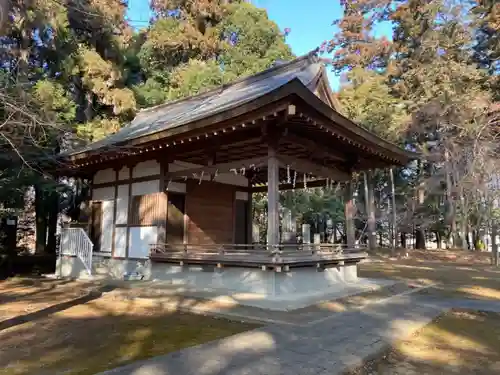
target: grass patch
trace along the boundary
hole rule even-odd
[[[452,261],[444,262],[426,262],[414,259],[410,260],[393,260],[387,259],[382,262],[364,263],[359,266],[359,276],[371,278],[389,278],[409,282],[417,282],[423,284],[438,284],[436,287],[430,288],[418,293],[430,295],[436,295],[440,297],[465,298],[469,298],[485,300],[500,300],[500,269],[485,265],[479,265],[475,264],[469,265],[457,264]]]
[[[436,375],[449,374],[468,375],[472,374],[491,375],[500,374],[500,313],[454,310],[444,314],[425,327],[409,339],[397,342],[391,350],[373,361],[367,363],[357,369],[349,371],[347,375],[373,375],[377,374],[392,375],[401,374],[410,375],[417,374]]]
[[[104,296],[99,299],[61,311],[38,320],[0,331],[0,340],[2,347],[0,354],[0,375],[43,374],[90,375],[138,360],[155,356],[225,337],[257,327],[256,325],[179,312],[159,305],[132,300],[126,301]]]

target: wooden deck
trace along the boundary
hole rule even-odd
[[[358,263],[367,257],[364,245],[348,248],[343,245],[331,244],[283,244],[271,246],[257,244],[251,245],[226,244],[208,245],[201,245],[187,244],[181,245],[159,244],[151,244],[150,261],[157,262],[186,265],[192,264],[201,265],[212,265],[220,268],[225,267],[239,267],[260,268],[264,270],[287,271],[292,268],[307,267],[314,267],[321,269],[332,267],[340,267]]]

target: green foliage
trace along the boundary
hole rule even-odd
[[[34,97],[36,98],[44,112],[52,116],[51,120],[55,123],[70,124],[75,119],[76,109],[76,104],[71,99],[62,84],[45,79],[37,82],[34,86]]]
[[[497,131],[489,126],[491,102],[497,95],[498,66],[495,61],[498,51],[498,7],[494,1],[479,1],[462,2],[443,0],[418,1],[376,0],[362,0],[354,2],[343,2],[345,16],[336,22],[339,30],[328,45],[333,55],[332,65],[336,71],[346,73],[346,81],[338,95],[346,115],[385,138],[403,143],[408,147],[422,152],[425,158],[401,170],[397,182],[400,225],[406,231],[413,227],[452,234],[466,233],[471,228],[476,234],[485,229],[486,221],[493,217],[488,206],[499,193],[491,185],[491,180],[498,174],[496,138]],[[379,22],[388,20],[393,24],[392,41],[378,37],[373,31]]]
[[[348,73],[347,77],[348,81],[343,84],[338,96],[342,108],[346,116],[362,126],[386,139],[396,142],[401,140],[405,133],[408,122],[408,117],[403,101],[393,96],[390,88],[387,84],[387,78],[382,74],[357,67]]]
[[[237,76],[251,75],[266,69],[270,67],[272,63],[278,60],[290,60],[294,57],[289,46],[285,42],[283,35],[275,23],[268,19],[265,10],[259,9],[248,3],[241,4],[232,4],[228,6],[226,15],[217,27],[219,35],[226,39],[223,48],[223,52],[219,55],[225,70],[231,72]],[[236,36],[236,40],[233,46],[228,40],[232,34]]]
[[[84,139],[88,139],[92,141],[98,140],[116,132],[120,129],[121,125],[120,121],[115,118],[107,118],[96,117],[92,121],[77,125],[76,132],[78,136]]]
[[[277,60],[290,60],[294,56],[276,24],[268,18],[266,12],[246,2],[237,2],[226,5],[216,2],[181,2],[157,1],[152,5],[159,17],[148,30],[137,37],[131,49],[135,51],[139,62],[142,79],[133,85],[137,103],[142,107],[160,104],[166,100],[173,100],[196,94],[230,82],[239,77],[251,75],[270,67]],[[170,9],[179,9],[179,16],[170,16],[166,15]]]
[[[168,96],[168,86],[163,80],[159,80],[153,77],[151,77],[144,82],[136,85],[132,87],[137,102],[140,107],[148,107],[158,105],[163,103],[167,100]]]
[[[232,81],[235,77],[222,71],[218,63],[213,60],[206,61],[194,60],[190,60],[187,64],[181,65],[174,69],[170,77],[170,87],[168,95],[168,99],[174,100],[199,93],[213,87],[220,86],[225,83]]]

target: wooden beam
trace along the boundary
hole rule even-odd
[[[314,175],[316,177],[320,177],[329,178],[338,181],[348,181],[351,177],[348,173],[332,168],[325,167],[309,161],[286,155],[278,154],[278,159],[284,167],[289,166],[294,169],[303,173],[310,174]]]
[[[315,153],[332,159],[333,160],[344,162],[346,161],[346,158],[340,155],[332,150],[327,148],[322,145],[310,140],[301,137],[294,134],[289,131],[283,138],[283,141],[288,141],[294,144],[298,145],[314,154]]]
[[[291,183],[283,183],[278,186],[280,191],[296,189],[303,189],[303,179],[297,179],[295,186]],[[307,187],[325,187],[331,182],[325,179],[320,179],[307,182]],[[252,187],[249,191],[254,192],[267,192],[267,184],[261,185]]]
[[[173,172],[166,172],[166,178],[167,180],[185,177],[191,178],[195,175],[202,173],[209,175],[216,172],[221,173],[229,172],[231,169],[235,169],[243,167],[248,168],[252,165],[256,167],[261,167],[265,165],[267,161],[267,157],[260,157],[254,158],[241,160],[228,163],[224,163],[198,167],[181,170]]]

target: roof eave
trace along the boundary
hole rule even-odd
[[[166,139],[219,123],[230,119],[234,117],[242,116],[254,111],[258,110],[268,104],[282,100],[291,95],[296,95],[311,107],[318,111],[324,116],[330,119],[337,126],[341,126],[344,130],[364,139],[375,147],[381,148],[383,153],[389,153],[392,159],[398,161],[399,165],[403,166],[407,164],[412,160],[418,159],[420,155],[402,149],[398,146],[379,137],[373,133],[359,126],[336,111],[325,103],[312,92],[297,78],[295,78],[274,90],[239,106],[230,108],[206,118],[196,120],[178,127],[168,129],[142,137],[130,140],[122,143],[93,150],[86,152],[76,153],[68,156],[70,161],[74,162],[121,147],[139,146],[160,139]]]

